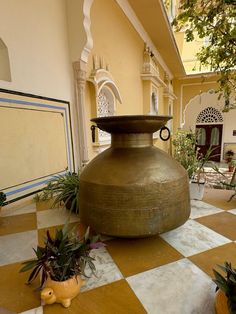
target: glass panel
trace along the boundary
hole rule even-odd
[[[204,128],[198,128],[197,131],[197,144],[200,145],[205,145],[206,143],[206,132]]]
[[[210,145],[217,145],[221,144],[219,142],[219,129],[216,127],[214,127],[211,132],[211,136]]]

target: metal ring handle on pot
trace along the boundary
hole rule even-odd
[[[90,128],[92,132],[92,142],[95,143],[95,129],[98,127],[94,125],[93,124]]]
[[[171,133],[170,135],[170,131],[168,127],[165,126],[161,128],[160,131],[160,136],[161,140],[165,141],[169,140]],[[162,132],[165,130],[169,131],[168,132],[168,136],[165,138],[162,137]]]

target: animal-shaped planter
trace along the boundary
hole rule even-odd
[[[79,294],[81,288],[85,283],[84,279],[83,281],[80,276],[75,276],[65,281],[60,282],[58,281],[53,281],[52,279],[48,278],[45,283],[45,285],[42,291],[41,292],[41,298],[45,303],[46,304],[61,303],[66,308],[70,306],[71,302],[71,300]]]

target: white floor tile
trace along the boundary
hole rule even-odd
[[[43,307],[41,306],[37,308],[36,308],[26,311],[19,313],[22,314],[43,314]]]
[[[187,259],[183,259],[160,267],[126,278],[126,279],[136,295],[142,303],[148,314],[214,314],[214,295],[215,285],[207,275]]]
[[[0,236],[0,266],[8,264],[15,263],[30,259],[36,256],[35,255],[34,250],[32,249],[37,247],[38,239],[37,231],[35,229],[34,231],[30,231],[19,233],[2,236]]]
[[[70,211],[66,209],[62,208],[56,208],[54,209],[50,209],[41,211],[37,211],[37,225],[38,229],[47,228],[52,226],[61,225],[65,224],[69,219],[69,223],[79,221],[79,216],[73,213],[70,213]]]
[[[122,279],[123,277],[120,271],[107,251],[106,248],[98,248],[100,249],[92,250],[91,252],[91,256],[95,259],[94,263],[96,268],[96,275],[97,276],[93,275],[88,279],[84,279],[86,280],[86,285],[82,287],[81,291],[86,291],[91,289],[96,288],[109,283]],[[87,268],[85,270],[86,275],[91,275],[91,271]]]
[[[193,220],[188,220],[185,224],[176,229],[160,235],[162,238],[177,250],[186,257],[193,255],[218,246],[228,243],[232,241],[225,237],[208,228],[197,222]]]
[[[24,214],[36,212],[36,204],[34,203],[30,204],[29,204],[22,207],[16,208],[17,207],[11,208],[3,207],[0,213],[0,216],[3,217],[19,215]]]
[[[225,211],[221,209],[220,209],[201,201],[195,200],[191,200],[191,211],[190,218],[193,219],[197,218],[214,214]]]
[[[226,211],[236,215],[236,209],[233,209],[231,210]]]

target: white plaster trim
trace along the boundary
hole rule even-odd
[[[87,39],[86,43],[81,54],[81,58],[80,59],[87,63],[89,54],[93,46],[93,41],[90,27],[91,25],[90,13],[92,4],[94,0],[84,0],[83,9],[84,19],[83,24]]]
[[[120,93],[115,83],[113,82],[115,81],[107,80],[102,83],[98,89],[98,96],[100,92],[101,92],[102,88],[106,86],[110,87],[110,88],[114,94],[116,98],[119,102],[121,105],[122,103],[122,101]]]
[[[203,82],[193,83],[181,84],[180,99],[180,123],[179,125],[181,129],[182,129],[182,128],[185,123],[185,112],[187,107],[189,103],[185,106],[184,113],[183,110],[183,88],[186,86],[201,85],[218,83],[216,81],[212,81],[210,82]],[[195,97],[199,96],[200,95],[196,95]],[[190,100],[191,101],[194,97]]]
[[[142,81],[143,80],[148,80],[152,82],[156,87],[166,87],[168,86],[164,83],[165,82],[158,77],[158,76],[150,74],[141,74]]]
[[[171,80],[172,78],[173,80],[173,75],[172,73],[167,66],[159,52],[157,50],[155,46],[147,33],[138,18],[127,0],[116,0],[117,3],[123,11],[142,39],[151,49],[153,53],[154,53],[158,61],[162,67],[168,74]]]

